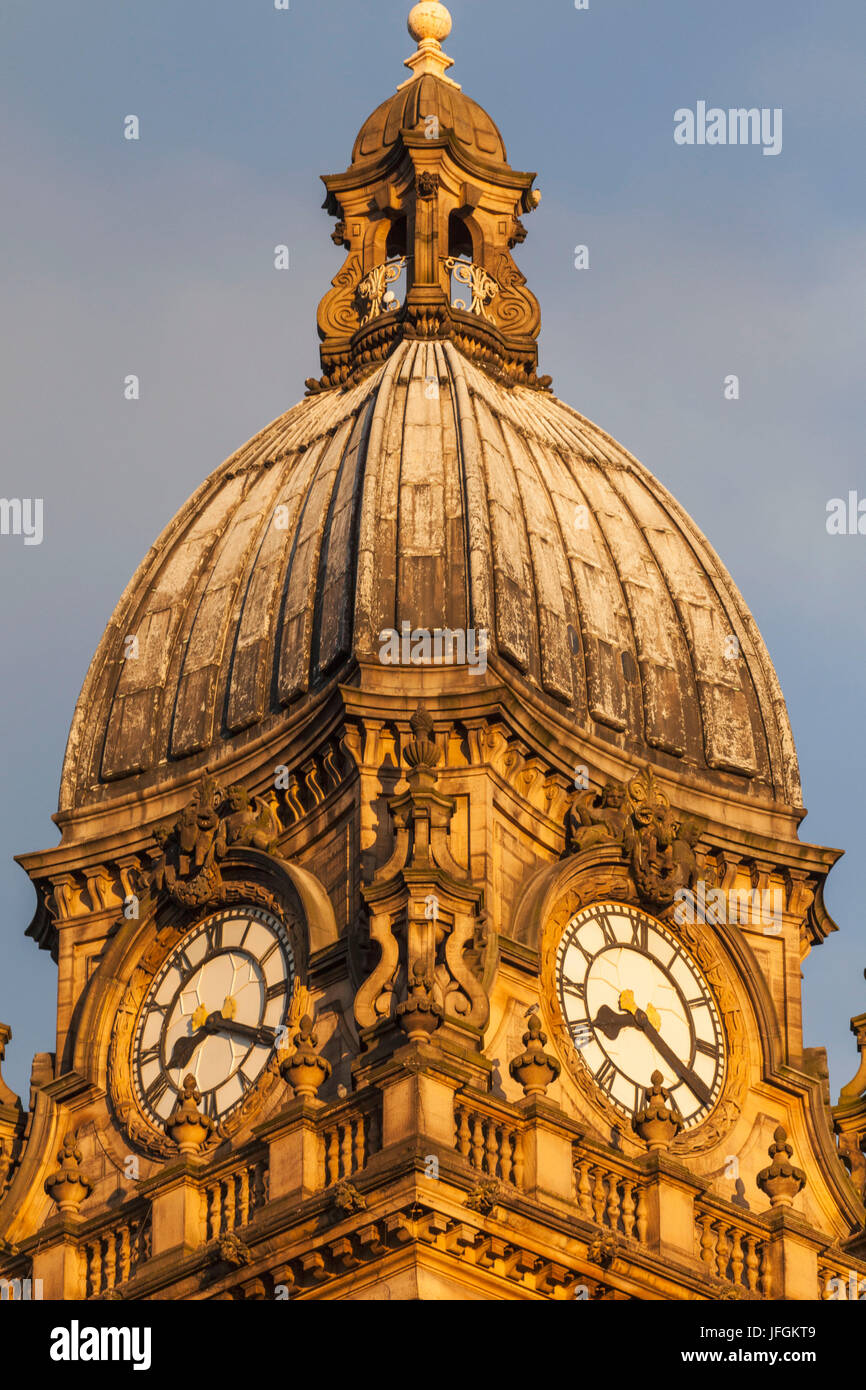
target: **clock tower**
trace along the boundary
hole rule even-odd
[[[622,446],[555,396],[538,363],[539,307],[517,263],[539,197],[534,175],[511,168],[499,128],[450,75],[448,10],[428,0],[411,9],[409,75],[361,126],[347,170],[323,179],[341,264],[319,307],[320,365],[304,399],[217,467],[161,535],[126,588],[96,653],[75,712],[62,775],[56,847],[21,857],[39,904],[27,933],[58,965],[57,1040],[36,1058],[26,1106],[0,1081],[0,1278],[66,1300],[808,1300],[839,1297],[866,1273],[866,1079],[863,1066],[831,1109],[822,1051],[803,1044],[801,963],[834,929],[822,893],[837,852],[801,842],[802,802],[793,737],[773,666],[745,602],[707,540],[667,491]]]

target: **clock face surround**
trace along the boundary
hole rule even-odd
[[[559,1007],[574,1048],[597,1087],[618,1112],[630,1118],[644,1103],[653,1072],[659,1071],[688,1131],[707,1117],[721,1093],[726,1067],[725,1036],[714,995],[690,953],[664,925],[629,904],[605,902],[578,911],[565,926],[556,954],[556,989]]]
[[[141,1111],[161,1130],[182,1095],[184,1078],[191,1073],[202,1096],[200,1110],[216,1120],[226,1120],[256,1086],[272,1055],[286,1017],[295,979],[294,955],[286,926],[269,912],[252,906],[225,910],[200,923],[173,948],[152,981],[141,1008],[135,1028],[132,1057],[133,1086]]]

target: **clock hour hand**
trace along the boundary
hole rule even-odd
[[[672,1068],[674,1072],[703,1104],[708,1105],[712,1098],[710,1090],[694,1071],[684,1064],[664,1041],[651,1023],[643,1010],[637,1009],[634,1016],[635,1021],[656,1050]]]
[[[592,1026],[611,1040],[615,1040],[624,1027],[639,1027],[635,1014],[629,1012],[616,1013],[607,1005],[603,1005],[599,1009],[594,1022]]]
[[[204,1026],[205,1031],[209,1034],[224,1032],[249,1040],[266,1044],[272,1044],[275,1040],[276,1035],[274,1031],[263,1027],[255,1027],[244,1024],[232,1018],[226,1018],[222,1013],[217,1011],[209,1015],[205,1021]]]

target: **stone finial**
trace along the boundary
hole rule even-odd
[[[510,1075],[522,1086],[527,1098],[543,1097],[548,1087],[559,1076],[561,1068],[559,1061],[544,1052],[544,1047],[547,1042],[547,1036],[542,1030],[541,1020],[534,1013],[528,1020],[528,1031],[523,1034],[522,1040],[526,1050],[513,1059],[509,1065]]]
[[[2,1198],[6,1188],[12,1168],[12,1144],[9,1138],[0,1135],[0,1198]]]
[[[82,1203],[92,1190],[92,1183],[81,1170],[82,1152],[78,1146],[75,1133],[68,1131],[57,1154],[59,1168],[45,1181],[45,1190],[56,1203],[59,1210],[63,1214],[76,1212]]]
[[[806,1174],[790,1162],[794,1150],[788,1141],[785,1129],[780,1125],[775,1129],[774,1140],[767,1152],[772,1160],[771,1165],[759,1172],[756,1181],[758,1186],[769,1198],[772,1207],[792,1205],[794,1197],[802,1190],[806,1183]]]
[[[408,18],[408,30],[413,39],[419,43],[430,39],[440,42],[448,37],[452,28],[452,18],[447,8],[436,0],[424,0],[413,7]]]
[[[443,1016],[443,1010],[433,997],[432,981],[421,960],[416,960],[413,965],[411,975],[413,982],[410,987],[408,998],[397,1006],[397,1017],[400,1024],[407,1033],[410,1040],[423,1041],[438,1028]]]
[[[448,37],[452,28],[452,18],[447,8],[436,0],[422,0],[411,9],[408,19],[408,29],[411,36],[418,44],[418,49],[404,64],[412,70],[413,78],[431,72],[441,78],[454,62],[441,48],[441,42]],[[448,83],[452,79],[444,78]]]
[[[316,1100],[318,1091],[332,1073],[331,1063],[317,1054],[317,1035],[314,1030],[312,1016],[304,1013],[294,1037],[295,1051],[280,1062],[281,1075],[292,1087],[297,1098]]]
[[[838,1107],[855,1106],[866,1094],[866,1014],[862,1014],[852,1018],[850,1022],[851,1030],[855,1036],[860,1059],[857,1073],[840,1091]]]
[[[634,1114],[633,1126],[638,1135],[645,1140],[650,1151],[659,1151],[668,1148],[683,1126],[683,1119],[675,1104],[671,1100],[670,1093],[662,1087],[663,1077],[662,1073],[656,1070],[652,1074],[651,1080],[652,1088],[646,1099],[644,1107]]]
[[[433,738],[434,728],[433,720],[422,701],[416,709],[410,721],[413,738],[406,746],[404,753],[405,760],[411,769],[421,772],[431,772],[439,762],[441,753]],[[431,780],[435,782],[435,775]]]
[[[20,1105],[19,1097],[8,1087],[2,1076],[2,1064],[5,1057],[6,1046],[12,1036],[12,1031],[9,1025],[0,1022],[0,1105],[5,1105],[18,1109]]]
[[[182,1155],[194,1155],[201,1150],[215,1127],[213,1118],[200,1113],[198,1106],[202,1098],[193,1075],[188,1073],[183,1082],[183,1099],[179,1101],[165,1123],[166,1132],[177,1144]]]

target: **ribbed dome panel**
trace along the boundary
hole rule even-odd
[[[778,683],[750,613],[713,551],[681,508],[644,468],[599,429],[548,394],[499,385],[447,343],[402,343],[374,376],[346,392],[332,391],[307,399],[254,438],[210,477],[159,539],[126,591],[93,662],[70,735],[60,800],[63,809],[131,791],[185,760],[214,761],[286,718],[293,705],[360,659],[377,659],[383,629],[486,629],[493,659],[584,729],[644,758],[679,759],[694,769],[739,774],[762,796],[800,805],[796,758]],[[137,638],[137,656],[124,656],[129,637]]]

